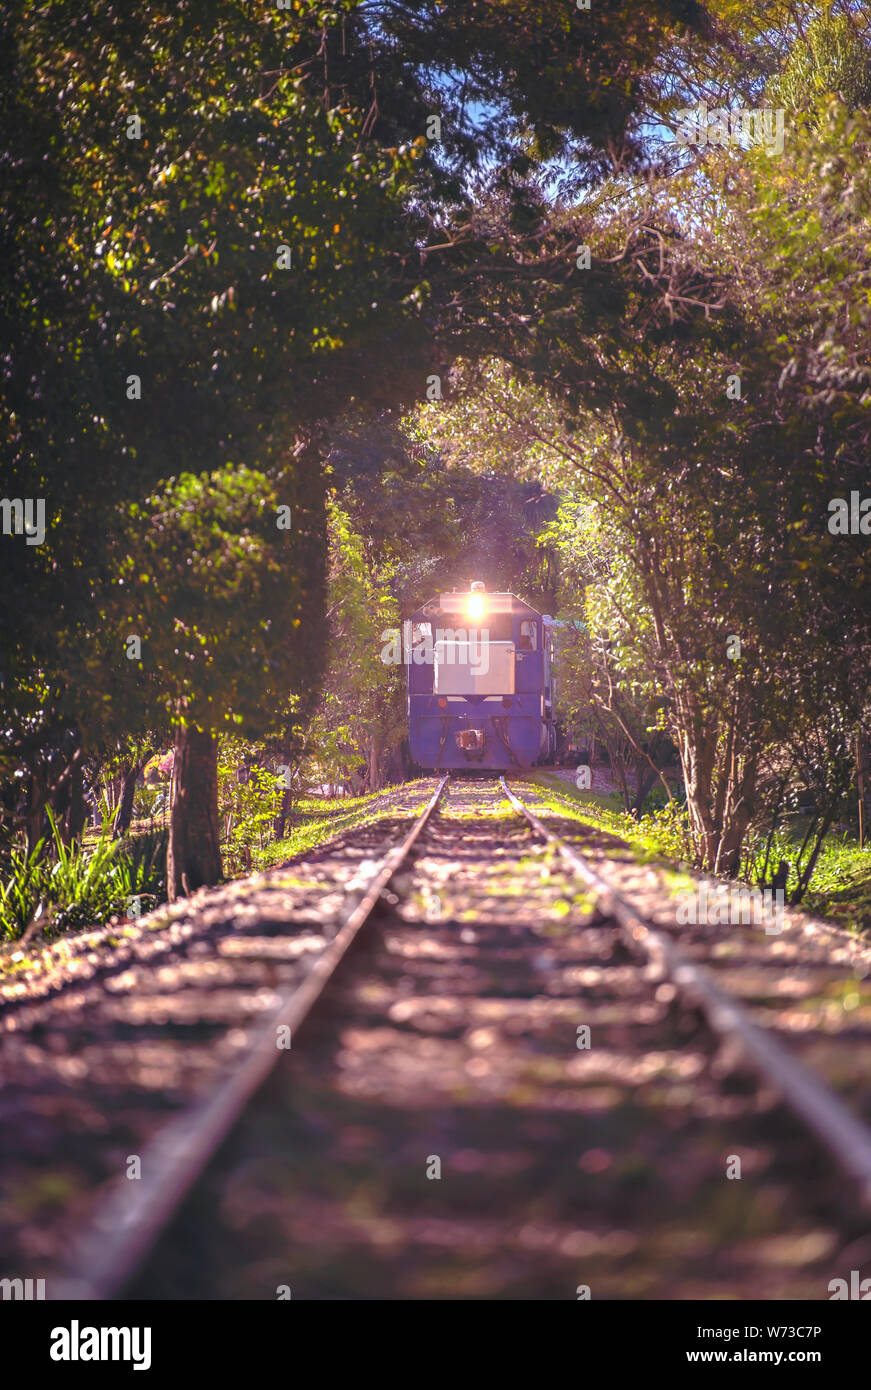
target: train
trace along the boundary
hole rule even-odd
[[[410,757],[420,771],[506,772],[555,762],[558,735],[554,719],[553,657],[551,619],[511,593],[487,592],[483,583],[476,580],[467,591],[443,592],[421,606],[404,622],[403,649],[407,672],[407,709]]]

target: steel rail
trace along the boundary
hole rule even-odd
[[[686,996],[702,1009],[713,1032],[737,1048],[750,1067],[779,1094],[802,1123],[831,1154],[857,1187],[862,1205],[871,1210],[871,1131],[830,1088],[793,1057],[774,1036],[752,1021],[743,1005],[723,992],[707,970],[688,960],[673,940],[634,907],[622,893],[516,797],[502,777],[499,782],[509,802],[542,838],[554,846],[572,869],[594,891],[607,912],[615,918],[630,949],[640,952]]]
[[[799,908],[799,919],[794,923],[785,923],[785,931],[813,937],[826,936],[830,938],[838,945],[851,948],[851,953],[855,956],[871,957],[871,943],[861,940],[847,930],[834,924],[815,917]],[[555,787],[547,786],[548,794],[562,802],[570,811],[577,811],[578,801],[573,801]],[[707,876],[707,883],[712,883],[718,888],[724,887],[730,890],[734,885],[727,880],[712,874]]]
[[[438,804],[451,776],[445,775],[407,836],[386,854],[362,887],[361,897],[301,983],[289,993],[258,1033],[241,1062],[209,1095],[160,1129],[141,1154],[142,1177],[135,1182],[118,1178],[103,1201],[101,1211],[78,1244],[68,1265],[70,1276],[49,1283],[49,1298],[69,1300],[103,1300],[117,1297],[143,1263],[179,1207],[249,1103],[266,1080],[277,1062],[276,1030],[283,1026],[297,1032],[374,910],[379,898],[410,852]]]

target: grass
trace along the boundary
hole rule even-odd
[[[840,837],[830,836],[823,846],[803,906],[816,915],[829,917],[842,927],[849,930],[871,933],[871,849],[860,850],[855,842],[846,841]]]
[[[591,791],[581,791],[554,773],[541,771],[527,775],[527,781],[533,784],[543,803],[551,809],[630,842],[634,850],[652,857],[659,857],[670,852],[662,837],[644,828],[623,810],[621,797],[616,793],[609,794]]]
[[[29,853],[21,845],[14,845],[6,855],[0,876],[0,938],[16,942],[33,922],[43,937],[54,936],[68,930],[104,924],[114,915],[124,915],[130,898],[139,898],[141,911],[146,911],[165,896],[166,835],[159,831],[113,842],[108,827],[95,842],[66,845],[50,812],[53,854],[49,856],[42,842]]]
[[[391,796],[416,785],[412,783],[357,797],[341,798],[304,798],[294,804],[294,818],[297,822],[287,836],[252,853],[252,862],[256,868],[263,869],[280,864],[307,852],[349,830],[403,812],[392,800]],[[242,869],[236,877],[245,877],[249,871]]]
[[[43,842],[28,854],[22,846],[12,846],[0,864],[0,940],[8,951],[27,932],[28,939],[36,933],[41,943],[67,932],[102,926],[114,916],[125,916],[130,898],[139,897],[141,912],[147,912],[165,900],[167,832],[158,826],[114,841],[111,837],[111,821],[107,818],[102,831],[90,829],[80,842],[67,846],[53,825],[51,855]],[[403,813],[394,800],[399,788],[389,788],[367,796],[329,799],[311,797],[300,800],[294,809],[296,823],[289,836],[252,853],[252,869],[264,869],[306,853],[342,832],[379,819]],[[242,869],[232,877],[246,877],[252,870]]]
[[[64,847],[57,836],[55,863],[14,849],[0,872],[0,940],[16,941],[42,904],[49,934],[105,923],[112,915],[123,913],[128,896],[141,895],[145,912],[164,897],[166,834],[159,829],[112,843],[108,833],[89,835],[82,846]],[[688,851],[677,819],[660,812],[637,821],[623,810],[620,796],[581,790],[549,771],[538,771],[523,778],[546,808],[626,841],[639,862],[660,861],[673,891],[684,892],[696,882],[689,876]],[[354,828],[410,812],[396,803],[396,796],[418,782],[353,798],[302,798],[294,807],[295,824],[287,836],[252,854],[252,868],[260,870],[285,863]],[[871,934],[871,851],[860,851],[854,837],[831,833],[823,846],[802,908],[853,932]],[[782,833],[778,852],[786,859],[800,843],[806,826],[797,820]],[[513,815],[508,802],[500,799],[488,811],[495,820]],[[451,817],[480,821],[481,811],[452,806]],[[245,877],[251,870],[241,869],[234,877]]]
[[[529,778],[551,809],[618,836],[629,844],[640,863],[666,859],[672,861],[671,886],[677,891],[684,891],[693,882],[679,869],[687,869],[688,847],[683,843],[675,821],[670,822],[660,813],[637,821],[623,810],[620,796],[579,790],[553,773],[539,772]],[[832,831],[823,843],[807,893],[799,907],[816,916],[827,919],[844,929],[859,934],[871,934],[871,848],[860,850],[855,837]],[[808,824],[803,819],[795,819],[782,831],[778,844],[779,856],[794,860]]]

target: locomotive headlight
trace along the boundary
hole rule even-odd
[[[468,599],[466,605],[467,616],[471,620],[477,622],[484,618],[486,610],[485,599],[480,593],[472,593]]]

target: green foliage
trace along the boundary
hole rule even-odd
[[[814,844],[813,823],[802,817],[792,817],[786,824],[777,828],[769,835],[755,833],[749,836],[745,847],[741,877],[752,884],[770,884],[772,872],[783,861],[790,867],[784,886],[787,902],[799,900],[802,907],[812,913],[833,917],[846,925],[871,929],[871,895],[869,891],[871,872],[868,850],[860,850],[855,835],[842,829],[831,831],[822,842],[806,887],[808,860]]]
[[[5,937],[15,939],[25,931],[40,906],[45,880],[45,866],[42,860],[44,842],[40,841],[30,849],[25,844],[13,844],[4,856],[3,869],[3,879],[0,883],[0,932]]]
[[[871,46],[845,14],[837,15],[827,11],[814,16],[804,32],[798,36],[782,69],[769,83],[765,98],[773,105],[783,105],[792,113],[813,113],[830,96],[838,96],[849,109],[871,105]]]
[[[330,551],[328,608],[329,622],[329,675],[325,685],[325,714],[332,729],[346,728],[350,734],[350,750],[356,750],[356,762],[368,755],[371,737],[383,747],[397,740],[403,727],[403,667],[387,664],[381,660],[387,633],[400,627],[399,605],[391,591],[395,568],[389,555],[378,565],[373,565],[363,536],[356,531],[347,512],[334,497],[329,504],[328,522]]]
[[[264,732],[275,726],[275,712],[306,657],[315,675],[319,666],[317,633],[303,623],[318,585],[316,550],[311,553],[313,572],[305,577],[297,567],[306,544],[276,525],[279,507],[294,499],[261,472],[231,466],[205,475],[183,474],[130,510],[127,520],[117,525],[110,545],[115,579],[105,594],[100,641],[101,657],[120,683],[139,679],[139,688],[165,720],[183,718],[215,731],[235,724],[243,732]],[[142,634],[142,660],[134,663],[125,656],[125,634]]]
[[[381,753],[396,747],[404,733],[404,667],[384,663],[380,657],[389,639],[384,635],[399,628],[400,614],[395,592],[401,577],[396,555],[402,548],[403,537],[383,530],[377,539],[358,531],[350,513],[351,505],[364,525],[371,513],[360,497],[349,497],[347,508],[331,490],[328,500],[328,586],[326,618],[320,633],[318,661],[326,664],[318,710],[293,723],[295,782],[359,785],[370,761],[378,766]]]
[[[341,693],[326,689],[320,708],[309,722],[306,730],[305,751],[302,767],[302,776],[306,785],[335,787],[352,786],[361,781],[368,753],[367,744],[369,728],[347,718],[347,702]],[[341,679],[341,671],[331,666],[327,674],[327,685],[337,686]]]
[[[230,875],[242,868],[250,869],[253,863],[259,863],[258,855],[271,835],[271,826],[279,811],[282,799],[281,774],[270,770],[264,748],[233,737],[223,737],[220,743],[218,763],[218,790],[223,852]]]
[[[548,539],[560,564],[559,612],[577,627],[562,669],[564,696],[575,719],[597,709],[638,745],[668,733],[679,750],[688,796],[694,858],[719,871],[733,871],[749,821],[775,812],[779,777],[789,771],[828,805],[836,805],[850,776],[850,730],[869,717],[866,672],[871,653],[869,548],[861,539],[833,538],[827,530],[829,498],[866,492],[869,447],[868,302],[869,117],[836,103],[823,104],[814,140],[788,140],[783,159],[740,148],[707,151],[703,163],[641,183],[620,173],[577,208],[558,208],[541,223],[534,257],[514,238],[516,272],[510,295],[480,275],[479,323],[513,326],[500,370],[480,370],[471,395],[448,412],[479,417],[475,442],[490,428],[521,477],[536,473],[563,496],[563,507]],[[783,67],[798,40],[783,8],[770,7]],[[568,249],[579,242],[595,248],[591,268],[579,276],[567,269]],[[726,379],[736,373],[744,384],[739,401],[726,396]],[[504,243],[511,236],[497,208],[486,208]],[[698,69],[687,80],[706,90]]]
[[[133,819],[151,819],[168,813],[169,782],[148,784],[136,788],[133,804]]]
[[[5,667],[0,697],[9,741],[8,776],[24,761],[39,801],[64,769],[42,770],[70,726],[100,753],[152,725],[183,718],[200,674],[206,685],[197,713],[206,725],[220,728],[231,702],[245,727],[272,717],[272,687],[266,680],[259,709],[254,694],[265,667],[300,694],[316,686],[323,593],[322,461],[311,439],[319,421],[363,385],[372,365],[358,350],[367,335],[396,334],[407,284],[394,261],[408,246],[401,213],[416,154],[363,136],[364,110],[303,76],[322,39],[322,6],[303,0],[290,13],[230,0],[94,7],[74,2],[12,8],[3,45],[2,132],[12,178],[0,206],[0,308],[14,351],[0,382],[0,406],[11,427],[3,439],[3,473],[10,495],[44,497],[48,528],[43,546],[5,545],[9,566],[0,595],[0,635]],[[267,475],[293,513],[292,537],[273,561],[244,534],[208,535],[221,504],[226,518],[251,479]],[[246,624],[257,649],[248,674],[230,643],[217,643],[205,612],[224,563],[243,587],[253,578]],[[123,647],[133,619],[151,660],[127,662]],[[291,246],[292,270],[276,268],[277,248]],[[213,600],[230,614],[232,581]],[[189,514],[200,502],[211,516],[198,528]],[[136,114],[143,138],[127,139],[127,120]],[[127,394],[130,374],[140,377],[141,401]],[[402,358],[414,371],[414,353],[407,343]],[[168,508],[165,527],[150,504]],[[197,485],[219,472],[225,483]],[[121,535],[132,542],[117,558]]]
[[[681,752],[695,855],[710,867],[732,864],[751,821],[776,812],[779,785],[808,785],[832,807],[844,793],[852,728],[867,717],[869,547],[861,539],[828,535],[827,499],[866,487],[871,442],[867,231],[871,194],[867,20],[853,3],[711,0],[710,13],[686,0],[613,0],[591,18],[564,0],[300,0],[291,11],[227,0],[157,0],[144,7],[54,0],[6,8],[0,92],[8,187],[0,205],[0,311],[10,344],[0,379],[5,489],[46,499],[49,527],[44,545],[5,544],[8,572],[0,592],[1,795],[6,825],[40,835],[42,806],[65,796],[76,757],[114,758],[125,737],[187,723],[293,750],[294,774],[351,776],[365,757],[375,772],[402,729],[401,672],[379,663],[380,634],[443,580],[517,588],[576,623],[563,681],[573,719],[593,710],[607,736],[639,744],[670,733]],[[797,114],[781,160],[738,148],[669,156],[638,178],[646,131],[698,97],[757,104],[766,90]],[[239,812],[237,856],[260,844],[272,792],[264,785]],[[447,400],[420,409],[399,440],[395,411],[421,398],[429,369],[443,375]],[[440,147],[422,134],[431,111],[444,117]],[[324,704],[306,731],[306,716],[325,668]],[[746,386],[740,401],[726,400],[724,382],[737,372]],[[278,505],[293,508],[292,533],[273,526]],[[321,446],[325,420],[337,421],[329,463]],[[124,655],[131,632],[143,640],[141,663]],[[577,245],[592,247],[590,269],[575,267]],[[291,247],[292,269],[277,269],[278,245]],[[127,395],[128,374],[141,377],[142,400]],[[124,126],[135,113],[144,138],[129,140]],[[725,654],[730,635],[743,642],[739,661]]]
[[[44,857],[42,842],[28,853],[22,846],[13,846],[5,861],[5,880],[0,888],[0,934],[14,940],[21,935],[38,912],[44,920],[43,930],[55,933],[103,924],[115,914],[125,915],[130,897],[141,897],[141,911],[147,911],[165,898],[166,836],[162,831],[139,835],[124,841],[114,841],[106,828],[95,844],[87,848],[79,842],[66,845],[50,810],[54,859]]]
[[[302,797],[295,805],[295,823],[290,835],[266,845],[261,853],[254,857],[259,868],[265,868],[308,853],[317,846],[336,836],[364,824],[372,823],[380,818],[396,816],[398,807],[391,799],[391,787],[378,792],[358,797]],[[415,783],[405,783],[403,791]]]
[[[175,695],[187,701],[196,682],[177,668],[168,682],[122,661],[117,644],[133,615],[151,625],[138,635],[165,658],[188,623],[194,578],[209,588],[216,574],[188,564],[193,527],[174,529],[175,553],[158,538],[147,498],[185,505],[183,478],[246,468],[279,484],[282,502],[295,505],[294,542],[282,561],[303,631],[292,662],[294,692],[302,697],[317,685],[316,628],[323,614],[323,462],[314,440],[322,422],[361,400],[373,409],[419,399],[433,354],[451,353],[452,326],[467,319],[453,300],[453,269],[449,221],[478,201],[473,179],[495,159],[504,163],[496,178],[515,226],[529,213],[528,176],[575,140],[581,177],[594,176],[604,151],[640,119],[638,82],[670,39],[704,29],[704,10],[683,0],[658,0],[641,15],[634,0],[609,4],[593,25],[563,0],[414,3],[299,0],[289,9],[234,0],[153,0],[147,5],[49,0],[37,6],[12,3],[0,17],[0,136],[8,177],[0,208],[0,311],[10,349],[0,381],[3,476],[9,495],[45,498],[48,530],[42,546],[9,545],[0,611],[4,671],[0,700],[10,751],[0,770],[10,779],[23,762],[32,784],[33,819],[65,773],[56,752],[72,731],[101,756],[126,735],[162,722]],[[211,645],[205,680],[222,709],[197,716],[217,728],[240,692],[242,724],[260,723],[229,645]],[[130,536],[137,557],[120,602],[115,537]],[[257,625],[280,627],[287,610],[262,593]],[[427,117],[436,110],[444,117],[443,145],[426,140]],[[279,246],[290,248],[291,268],[276,265]],[[141,400],[130,394],[129,377],[140,378]],[[164,609],[147,589],[161,584]],[[259,649],[250,681],[263,670]]]
[[[802,905],[808,912],[831,918],[844,928],[871,936],[871,868],[868,849],[860,851],[852,838],[833,835],[825,841]]]
[[[636,819],[637,835],[645,842],[655,847],[660,854],[676,861],[688,861],[692,859],[693,853],[691,829],[686,806],[676,800],[650,810]]]
[[[682,865],[691,860],[690,826],[685,809],[677,801],[637,818],[616,810],[615,799],[576,792],[574,788],[546,773],[539,773],[534,780],[543,800],[563,815],[567,813],[624,839],[642,860],[663,857]],[[809,912],[833,920],[846,929],[871,933],[871,852],[859,849],[854,835],[834,832],[824,842],[801,906]],[[771,859],[776,855],[789,861],[791,868],[786,887],[787,901],[797,885],[805,843],[805,823],[796,822],[776,832]],[[760,883],[766,860],[766,837],[752,834],[748,839],[741,879],[752,884]]]
[[[153,829],[129,836],[118,844],[118,851],[113,873],[120,892],[125,899],[136,895],[144,897],[143,910],[164,900],[166,879],[167,832],[162,829]]]

